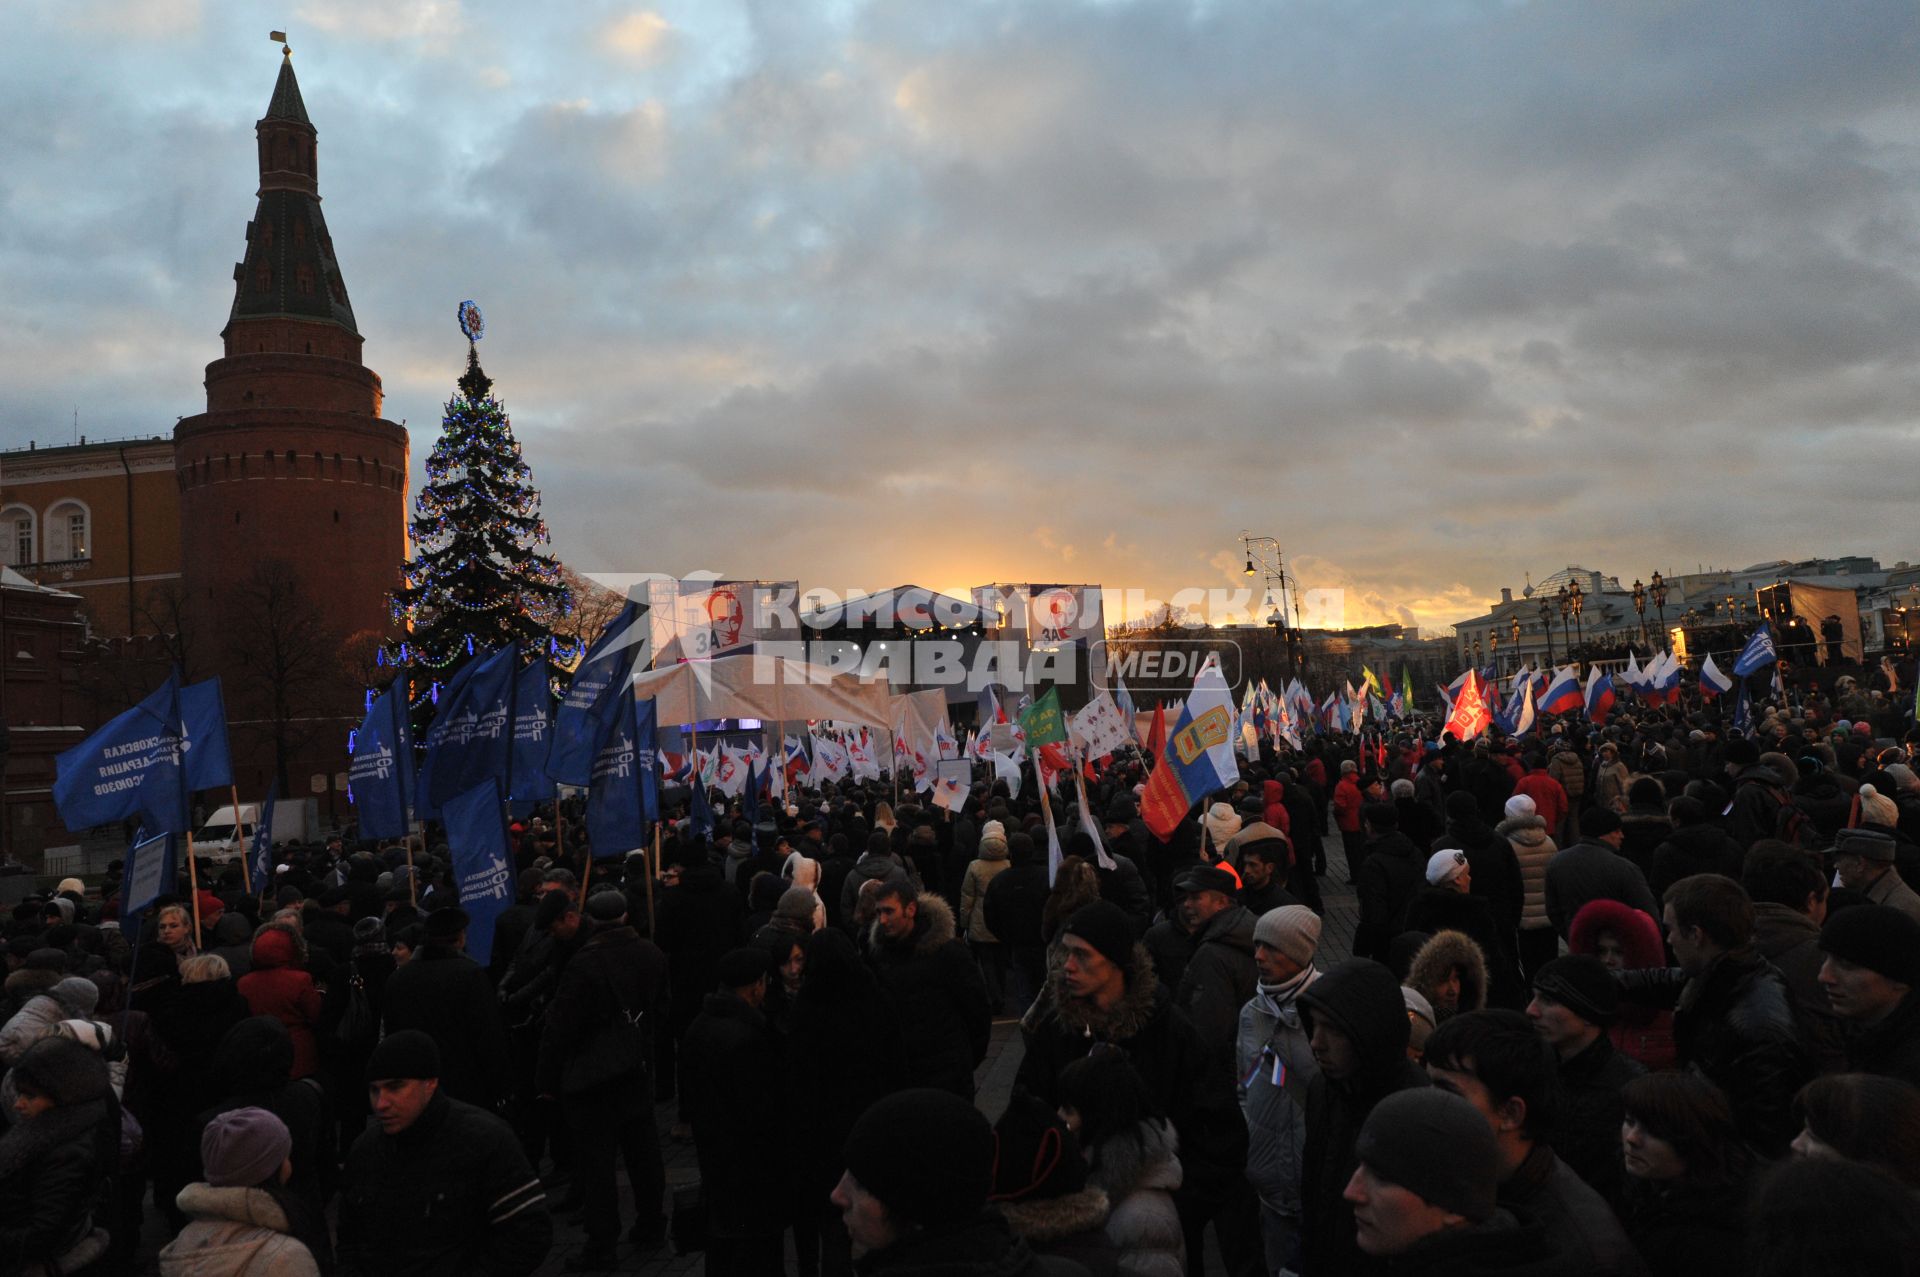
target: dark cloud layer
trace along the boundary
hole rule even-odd
[[[1294,3],[1215,2],[582,4],[544,13],[457,0],[314,2],[289,22],[306,99],[321,133],[321,189],[373,364],[422,456],[460,360],[452,304],[478,296],[492,321],[485,355],[534,463],[562,555],[586,569],[708,568],[837,586],[1081,578],[1150,592],[1228,583],[1241,528],[1279,537],[1308,585],[1349,590],[1350,619],[1453,620],[1522,574],[1585,560],[1625,574],[1818,553],[1903,554],[1920,320],[1919,10],[1909,3]],[[0,58],[0,445],[63,436],[75,406],[94,435],[160,431],[199,405],[253,193],[251,134],[278,57],[240,4],[106,0],[29,9]]]

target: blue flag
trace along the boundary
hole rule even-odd
[[[490,777],[445,803],[443,814],[460,904],[470,917],[465,953],[483,967],[489,962],[496,918],[513,903],[513,861],[499,780]]]
[[[1752,714],[1745,682],[1743,680],[1736,685],[1735,700],[1731,722],[1732,730],[1743,735],[1750,734],[1752,723]]]
[[[1737,658],[1732,671],[1737,676],[1744,677],[1777,660],[1777,654],[1769,623],[1763,621],[1754,632]]]
[[[252,891],[256,894],[263,894],[271,883],[272,863],[271,856],[273,821],[278,782],[277,778],[270,786],[265,800],[259,808],[249,856]]]
[[[742,795],[742,815],[749,825],[757,825],[759,821],[759,791],[763,772],[761,763],[757,760],[750,765],[748,780]]]
[[[696,763],[689,781],[690,795],[690,825],[693,832],[700,837],[711,837],[716,824],[715,818],[708,799],[705,786],[698,773],[698,768]]]
[[[172,890],[177,873],[173,836],[165,833],[146,838],[144,828],[138,832],[128,854],[121,891],[122,918],[130,918],[143,912],[163,893]],[[139,930],[136,926],[129,934],[136,937]]]
[[[517,662],[517,648],[510,646],[485,656],[454,702],[441,708],[448,725],[438,744],[429,746],[432,773],[429,797],[436,807],[490,779],[506,783],[510,769]]]
[[[452,720],[449,712],[463,695],[467,684],[483,663],[483,659],[477,656],[463,665],[439,692],[435,700],[436,716],[427,728],[424,755],[420,760],[415,783],[409,791],[414,816],[423,821],[438,819],[438,807],[432,800],[432,773],[438,746],[448,734]]]
[[[189,827],[185,769],[182,765],[179,685],[177,672],[138,705],[117,716],[86,740],[57,756],[53,797],[64,824],[73,831],[140,817],[150,832],[185,833]]]
[[[594,760],[605,737],[609,718],[621,712],[616,700],[626,689],[644,646],[646,607],[630,599],[577,665],[568,689],[555,714],[553,742],[545,770],[558,782],[570,785],[589,785]]]
[[[233,786],[233,779],[225,713],[220,680],[217,676],[180,689],[180,706],[186,742],[187,790],[192,791]]]
[[[405,678],[397,676],[387,691],[377,698],[353,739],[349,788],[361,837],[375,839],[405,837],[409,826],[409,804],[415,797],[414,757]]]
[[[514,699],[514,729],[508,794],[515,804],[552,800],[557,792],[553,779],[547,774],[546,766],[553,740],[553,699],[551,689],[549,663],[543,656],[520,671]]]
[[[592,852],[596,859],[609,858],[646,845],[646,822],[658,816],[657,780],[654,771],[656,706],[651,699],[638,703],[631,695],[623,695],[621,711],[611,716],[609,730],[594,761],[586,808],[586,819]]]

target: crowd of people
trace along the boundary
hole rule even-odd
[[[124,915],[118,872],[27,898],[5,923],[7,970],[0,1013],[0,1273],[413,1274],[598,1271],[655,1248],[703,1249],[710,1274],[1090,1274],[1277,1273],[1834,1274],[1920,1271],[1920,893],[1920,734],[1880,736],[1816,694],[1766,709],[1752,737],[1732,732],[1711,704],[1620,710],[1605,726],[1563,719],[1521,739],[1452,740],[1429,721],[1263,746],[1162,841],[1138,811],[1149,762],[1131,750],[1087,769],[1083,814],[1070,779],[1043,808],[1029,762],[1020,790],[982,780],[955,813],[880,782],[798,786],[756,814],[714,792],[712,829],[693,827],[684,791],[671,791],[658,850],[593,858],[575,799],[516,821],[516,900],[479,935],[436,840],[280,847],[271,884],[247,884],[239,866],[204,864],[135,918]],[[974,1087],[997,1021],[1017,1020],[1017,1081],[1003,1111],[982,1114]],[[692,1145],[699,1184],[668,1191],[662,1134]],[[1324,898],[1352,892],[1359,908],[1350,943],[1334,939]],[[554,1219],[577,1216],[584,1243],[557,1255]]]

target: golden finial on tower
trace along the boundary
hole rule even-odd
[[[275,30],[270,32],[270,40],[282,43],[283,49],[283,56],[290,57],[291,53],[290,45],[287,42],[287,37],[285,32]]]

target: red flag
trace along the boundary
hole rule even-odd
[[[1161,756],[1164,750],[1167,735],[1165,706],[1162,704],[1155,707],[1145,746],[1147,754],[1157,759]]]
[[[1160,738],[1154,751],[1157,762],[1141,795],[1140,814],[1148,829],[1163,843],[1168,842],[1192,806],[1192,802],[1179,782],[1174,768],[1167,765],[1165,750],[1164,711],[1156,709],[1154,735]]]
[[[1453,711],[1443,727],[1463,743],[1473,740],[1492,724],[1492,712],[1486,702],[1483,685],[1476,671],[1469,671],[1461,690],[1454,702]]]

